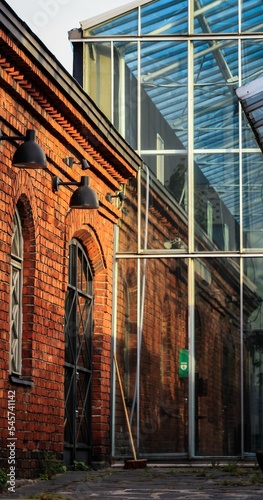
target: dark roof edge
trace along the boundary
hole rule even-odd
[[[142,162],[141,158],[137,154],[118,132],[113,125],[90,98],[83,89],[39,38],[33,32],[27,24],[21,20],[11,7],[7,4],[5,0],[0,0],[0,25],[5,33],[12,38],[29,54],[31,59],[34,59],[35,64],[41,67],[46,74],[50,75],[62,92],[80,109],[87,115],[90,120],[107,140],[112,147],[127,161],[131,163],[135,169],[139,168]]]

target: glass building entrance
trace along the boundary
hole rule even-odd
[[[142,158],[142,168],[125,189],[126,197],[120,225],[116,230],[115,279],[116,293],[113,328],[114,348],[120,365],[127,407],[139,455],[151,457],[250,457],[263,446],[263,320],[262,309],[263,287],[262,261],[263,255],[263,213],[262,209],[263,157],[237,99],[236,89],[263,74],[263,9],[261,0],[188,0],[140,0],[127,10],[116,10],[107,18],[82,21],[80,33],[71,30],[70,36],[74,49],[75,76],[119,131]],[[112,456],[125,457],[131,453],[118,384],[113,380]]]

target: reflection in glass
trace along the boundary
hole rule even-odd
[[[152,2],[148,5],[142,6],[141,11],[141,30],[142,34],[153,35],[157,34],[168,35],[187,33],[188,27],[187,20],[188,0],[175,0],[171,1],[157,0],[158,1]],[[149,18],[152,21],[149,23]]]
[[[241,28],[242,32],[262,32],[263,28],[263,19],[262,0],[253,0],[253,2],[250,0],[242,0],[241,5]]]
[[[150,169],[145,165],[140,177],[141,181],[141,205],[140,209],[141,217],[141,248],[145,250],[148,249],[172,250],[186,252],[188,244],[187,233],[187,215],[185,209],[187,194],[186,159],[182,156],[173,155],[170,159],[174,161],[173,173],[169,169],[165,171],[165,176],[171,175],[168,181],[171,185],[171,195],[169,192],[152,173]],[[184,212],[184,222],[182,223],[178,211]]]
[[[263,258],[245,258],[244,294],[251,297],[249,301],[245,303],[246,309],[246,313],[243,336],[244,340],[243,346],[244,348],[244,401],[245,413],[244,417],[245,421],[244,425],[245,451],[249,453],[262,449],[263,445],[263,422],[262,418],[263,396],[263,310],[263,276],[262,272],[263,266]]]
[[[195,156],[195,186],[194,190],[195,198],[195,224],[196,246],[199,250],[235,250],[239,248],[239,235],[240,227],[239,204],[239,156],[232,154],[214,154],[200,154]]]
[[[239,454],[241,449],[240,434],[241,405],[240,400],[240,335],[239,272],[234,260],[226,259],[210,259],[204,260],[198,259],[195,263],[195,446],[197,455],[228,456]]]
[[[118,260],[118,296],[123,299],[118,301],[117,347],[116,351],[125,390],[125,396],[134,435],[137,431],[137,420],[139,416],[140,454],[166,453],[181,454],[187,452],[188,430],[188,372],[186,368],[188,347],[187,320],[187,264],[181,259],[153,259],[141,263],[140,290],[137,289],[137,269],[135,260]],[[116,385],[115,412],[116,416],[115,429],[116,429],[115,446],[118,455],[130,454],[129,442],[119,390]],[[156,276],[160,277],[160,293],[156,293]],[[139,308],[139,320],[137,324],[137,293],[140,293]]]
[[[113,61],[114,67],[114,84],[113,121],[114,125],[121,134],[134,149],[138,148],[137,136],[138,132],[138,119],[137,115],[138,111],[138,56],[137,43],[128,41],[114,43]]]
[[[157,134],[163,142],[163,149],[169,150],[180,149],[186,149],[188,137],[187,116],[187,46],[186,42],[176,41],[145,43],[141,43],[141,128],[142,132],[141,143],[141,149],[146,150],[156,150]]]
[[[225,148],[237,147],[238,143],[238,104],[234,89],[238,84],[238,47],[237,42],[224,40],[224,41],[209,42],[199,41],[194,43],[195,56],[194,63],[194,98],[195,148],[203,148],[207,149],[215,147],[215,139],[216,141],[216,147]]]
[[[188,367],[182,364],[188,365],[187,314],[187,265],[182,259],[176,260],[161,259],[147,261],[144,315],[141,348],[140,391],[140,450],[147,455],[156,454],[183,454],[187,452],[188,430]],[[158,293],[153,293],[157,275],[159,279]],[[182,360],[182,350],[186,354]]]
[[[121,211],[122,213],[120,221],[121,230],[119,231],[117,241],[117,252],[136,252],[138,247],[138,228],[137,221],[138,203],[137,180],[136,178],[131,178],[128,184],[125,186],[124,190],[126,198],[122,204]]]
[[[243,170],[243,214],[244,236],[244,244],[245,248],[256,249],[263,249],[263,228],[262,197],[263,173],[263,157],[261,153],[259,154],[244,154],[242,162]]]
[[[203,34],[214,33],[231,33],[238,31],[238,0],[232,0],[213,2],[210,0],[195,0],[194,2],[195,33]]]
[[[91,34],[95,36],[103,35],[105,36],[134,35],[138,34],[138,9],[136,8],[126,13],[121,16],[118,15],[105,22],[101,23],[97,26],[96,26],[89,30],[87,34]]]
[[[122,381],[126,405],[131,413],[132,404],[137,402],[137,391],[136,387],[137,375],[137,333],[138,329],[137,320],[137,263],[135,259],[119,260],[117,267],[118,282],[117,283],[118,296],[117,307],[116,346],[116,356]],[[126,456],[130,454],[130,443],[121,394],[119,383],[116,380],[115,391],[115,399],[114,403],[115,409],[115,420],[114,424],[115,434],[114,438],[115,442],[116,456]],[[136,425],[133,421],[133,435],[136,430]]]
[[[83,47],[86,67],[88,77],[84,78],[83,85],[84,89],[108,118],[111,119],[111,80],[112,76],[111,65],[111,46],[109,42],[102,42],[90,43],[86,42]]]
[[[263,45],[263,41],[259,39],[246,39],[241,41],[241,52],[242,74],[242,85],[246,84],[255,79],[262,76],[262,61]],[[262,4],[260,0],[260,8],[256,16],[255,20],[257,20],[261,17],[263,19]],[[249,21],[251,24],[251,17]]]

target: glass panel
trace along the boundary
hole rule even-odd
[[[238,32],[238,0],[220,0],[213,2],[210,0],[194,0],[194,6],[195,10],[194,14],[195,18],[195,33],[201,34],[202,33],[223,33]]]
[[[262,376],[263,356],[263,316],[262,312],[263,296],[263,278],[262,274],[263,260],[262,258],[250,258],[244,259],[245,272],[244,281],[244,344],[244,407],[245,425],[244,429],[245,445],[245,451],[248,453],[254,452],[263,448],[263,422],[262,418],[263,398],[263,380]]]
[[[70,244],[69,249],[69,262],[70,264],[68,270],[69,275],[68,279],[69,285],[71,285],[75,287],[77,286],[76,277],[77,279],[77,261],[76,256],[77,252],[77,248],[76,244]]]
[[[194,80],[194,124],[195,130],[194,143],[194,147],[198,149],[221,148],[229,148],[238,147],[238,108],[236,95],[234,89],[237,85],[238,79],[238,47],[236,41],[218,41],[209,42],[199,41],[194,43],[195,57]]]
[[[187,33],[188,29],[188,20],[187,16],[188,10],[187,0],[159,0],[155,2],[151,2],[150,5],[142,6],[141,11],[141,30],[142,34],[158,35],[177,34]]]
[[[12,230],[12,237],[11,252],[12,256],[15,256],[18,261],[23,259],[23,240],[21,224],[20,218],[17,212],[15,212]]]
[[[23,237],[20,217],[17,209],[15,212],[12,229],[11,260],[11,273],[10,296],[10,349],[9,368],[11,373],[21,374],[22,365],[21,367],[22,360],[21,358],[22,340],[22,304],[23,258]]]
[[[262,76],[263,56],[263,41],[259,39],[253,40],[245,40],[241,41],[242,47],[241,55],[242,57],[241,61],[242,67],[242,85],[246,84],[255,79]],[[261,17],[263,17],[262,1],[261,4]],[[250,4],[250,0],[246,3]],[[259,18],[255,18],[256,22]]]
[[[117,251],[120,252],[137,252],[138,246],[138,227],[137,222],[138,218],[137,179],[135,178],[131,178],[128,185],[125,186],[125,194],[126,198],[122,204],[122,216],[119,225],[119,239],[117,243],[118,246]]]
[[[263,224],[262,201],[263,171],[263,157],[261,153],[259,154],[244,154],[243,157],[243,222],[244,230],[244,247],[252,249],[263,249]]]
[[[149,169],[151,173],[157,179],[156,185],[162,190],[161,186],[165,186],[164,194],[167,189],[168,192],[184,210],[186,209],[187,199],[187,168],[188,156],[184,152],[176,154],[168,153],[168,155],[164,149],[162,155],[157,149],[155,154],[143,154],[142,157]]]
[[[90,388],[91,382],[91,377],[89,372],[79,370],[78,375],[76,390],[76,399],[77,403],[76,408],[76,444],[83,444],[88,446],[89,442],[90,431],[91,423],[91,414],[90,410],[91,398]]]
[[[21,358],[22,324],[22,271],[20,266],[16,268],[16,263],[12,261],[11,272],[11,292],[10,315],[10,369],[11,373],[21,374]]]
[[[259,150],[259,146],[256,139],[255,135],[244,113],[242,113],[242,147],[245,148],[251,148],[255,149],[255,148]]]
[[[85,257],[81,248],[78,248],[78,252],[77,253],[78,257],[77,268],[77,282],[78,280],[77,288],[82,291],[86,292],[87,286],[87,263]]]
[[[178,41],[171,41],[169,42],[160,42],[142,43],[141,48],[141,126],[142,133],[141,146],[142,150],[156,150],[157,133],[161,138],[165,149],[186,149],[187,143],[187,43]]]
[[[83,83],[83,88],[106,116],[111,121],[111,78],[112,74],[111,65],[111,45],[107,42],[103,42],[89,43],[87,42],[83,44],[83,56],[85,63],[85,67]]]
[[[243,85],[248,83],[256,79],[262,75],[263,55],[263,41],[259,40],[247,40],[242,42],[242,79]],[[242,113],[242,144],[243,148],[258,148],[258,145],[255,136],[249,123],[244,113]],[[260,110],[256,109],[253,114],[256,121],[259,119],[258,113],[260,113]],[[254,99],[253,95],[248,101],[249,104],[254,104],[254,100],[257,101],[257,95]],[[259,127],[258,133],[262,132],[262,127]]]
[[[187,313],[187,263],[182,259],[151,259],[141,262],[140,297],[140,308],[137,312],[137,260],[118,261],[118,289],[117,334],[117,358],[123,384],[125,399],[132,426],[133,435],[137,434],[137,416],[140,420],[139,433],[139,453],[164,455],[168,453],[183,454],[187,452],[188,430],[188,354]],[[115,417],[115,456],[130,456],[131,451],[118,380],[116,384]],[[136,384],[138,366],[140,370],[139,385]],[[155,293],[157,275],[159,283],[158,293]],[[139,355],[139,365],[136,359]],[[136,322],[139,315],[139,323]]]
[[[186,252],[188,239],[187,214],[184,209],[186,201],[186,178],[185,165],[186,161],[178,164],[178,181],[177,186],[175,180],[170,181],[174,187],[174,191],[171,195],[167,189],[161,184],[146,166],[141,174],[141,192],[142,196],[141,207],[141,245],[142,249],[160,250],[163,252],[166,250],[178,252]],[[178,202],[174,199],[176,195]],[[183,172],[179,172],[181,167]]]
[[[256,32],[263,32],[263,19],[262,0],[242,0],[242,13],[241,18],[242,32],[249,32],[247,31]]]
[[[196,249],[203,250],[235,250],[239,249],[240,214],[239,213],[239,156],[232,154],[213,154],[201,155],[195,155],[195,186],[194,190],[195,198],[195,223]]]
[[[131,146],[135,149],[137,149],[137,131],[138,121],[137,117],[138,101],[138,58],[137,43],[131,42],[121,43],[119,42],[114,44],[114,125]]]
[[[116,15],[116,17],[109,19],[107,22],[99,24],[99,25],[85,32],[85,35],[93,35],[100,36],[98,35],[108,36],[113,35],[111,36],[128,35],[134,35],[138,34],[138,10],[137,8],[133,10],[122,15]]]
[[[134,258],[127,260],[118,260],[117,308],[116,347],[116,356],[126,403],[129,413],[131,408],[132,402],[134,397],[136,398],[135,390],[136,380],[137,354],[137,262]],[[131,454],[130,442],[121,395],[120,386],[116,378],[115,413],[115,420],[114,424],[115,432],[115,452],[116,456],[126,456]],[[132,434],[136,436],[136,428],[133,424]]]
[[[78,295],[77,313],[76,346],[77,351],[76,358],[78,366],[82,366],[86,368],[91,368],[91,328],[92,324],[91,319],[91,299]]]
[[[77,306],[76,302],[77,296],[76,292],[69,287],[66,295],[65,308],[65,361],[70,364],[73,364],[76,357],[76,348],[77,326]]]
[[[197,456],[234,456],[240,454],[241,448],[240,423],[241,413],[240,390],[240,372],[241,366],[240,345],[239,268],[236,259],[197,259],[195,263],[195,444]]]
[[[169,453],[176,454],[183,454],[187,452],[188,430],[188,344],[187,321],[187,265],[183,259],[150,259],[142,269],[142,285],[141,302],[144,314],[141,319],[139,341],[138,345],[140,361],[140,395],[139,404],[140,436],[140,452],[149,455],[153,454],[164,455]],[[158,291],[154,294],[157,279],[158,281]],[[134,422],[136,415],[136,410],[134,414]]]

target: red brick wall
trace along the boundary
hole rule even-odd
[[[68,244],[73,237],[79,239],[87,252],[94,276],[94,293],[93,378],[92,407],[93,456],[97,460],[108,460],[110,452],[110,367],[112,300],[113,232],[121,212],[105,199],[107,193],[120,189],[121,183],[125,183],[135,170],[127,160],[127,149],[116,143],[116,133],[110,131],[109,124],[85,97],[83,106],[89,108],[89,114],[72,97],[75,83],[67,84],[69,77],[65,77],[65,89],[56,84],[56,78],[52,75],[24,50],[9,33],[0,30],[0,112],[2,119],[1,127],[4,134],[11,136],[24,135],[27,128],[36,130],[38,143],[47,154],[48,166],[46,170],[21,170],[11,166],[15,145],[8,141],[3,141],[0,146],[1,164],[0,183],[1,231],[0,254],[0,296],[1,300],[0,371],[0,438],[3,457],[8,458],[8,390],[15,390],[16,404],[16,475],[30,476],[38,474],[44,450],[49,450],[62,457],[64,437],[64,306],[68,275]],[[22,374],[25,379],[33,382],[32,387],[9,381],[9,368],[11,239],[14,211],[18,207],[23,226],[24,246],[23,297],[23,361]],[[62,186],[57,193],[52,193],[51,180],[53,175],[57,175],[64,181],[79,181],[81,176],[88,173],[91,179],[91,186],[97,193],[100,203],[99,210],[69,210],[69,200],[73,190]],[[75,157],[77,162],[86,157],[92,168],[87,172],[83,172],[79,163],[70,168],[62,160],[68,156]],[[84,93],[79,90],[76,94],[83,98]]]

